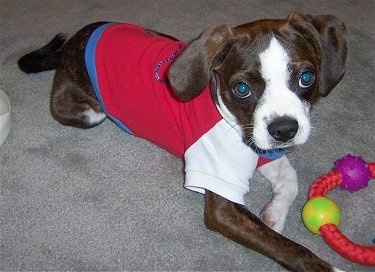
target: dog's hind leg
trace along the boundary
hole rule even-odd
[[[21,70],[27,73],[36,73],[49,70],[56,69],[56,72],[52,88],[50,106],[52,116],[59,122],[64,125],[82,128],[90,128],[99,125],[106,117],[99,102],[98,102],[86,69],[85,56],[86,45],[93,31],[106,22],[97,22],[84,27],[65,43],[65,37],[59,34],[46,45],[39,49],[27,54],[19,59],[18,64]]]
[[[52,89],[50,105],[52,116],[59,122],[64,125],[82,128],[91,128],[96,126],[103,122],[106,117],[99,102],[93,94],[93,91],[87,92],[87,88],[93,88],[90,86],[81,86],[82,84],[72,81],[64,70],[57,70]]]

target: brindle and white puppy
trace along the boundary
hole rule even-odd
[[[331,271],[335,269],[303,247],[280,235],[290,206],[297,193],[297,174],[282,151],[286,148],[305,143],[309,137],[311,128],[310,117],[311,106],[322,96],[327,96],[344,75],[347,55],[344,24],[332,15],[307,15],[293,12],[284,20],[260,20],[235,27],[221,26],[205,31],[188,45],[153,31],[144,31],[132,26],[125,26],[130,32],[143,37],[158,37],[156,41],[172,46],[173,50],[147,68],[134,65],[139,62],[133,51],[132,56],[127,58],[119,76],[114,64],[106,61],[107,51],[101,51],[102,41],[108,39],[107,23],[97,23],[86,26],[66,42],[62,37],[58,36],[44,47],[21,58],[18,63],[22,70],[29,73],[56,69],[51,98],[51,111],[54,118],[64,125],[86,128],[96,126],[109,116],[126,131],[142,136],[145,131],[135,126],[142,121],[147,129],[156,129],[153,134],[165,135],[164,141],[152,136],[146,138],[162,146],[174,154],[186,158],[186,187],[205,194],[205,223],[208,228],[267,256],[286,268],[295,271]],[[263,160],[258,170],[271,182],[274,196],[263,210],[260,220],[243,206],[243,196],[248,190],[248,182],[257,164]],[[125,54],[132,49],[125,46],[134,42],[133,38],[117,41],[108,51],[112,58],[121,59],[123,46]],[[183,127],[181,137],[177,142],[170,130],[159,127],[163,119],[177,121],[176,127]],[[150,105],[142,105],[155,91],[150,89],[161,87],[163,98],[152,97]],[[139,106],[135,122],[126,111],[135,105]],[[166,112],[172,111],[173,118],[155,117],[161,108]],[[197,136],[195,129],[203,127],[213,119],[207,130]],[[154,57],[144,60],[150,43],[138,57],[145,63]],[[276,160],[264,159],[268,152],[278,154]],[[112,85],[113,93],[103,90]],[[142,76],[145,70],[151,71],[150,75]],[[133,89],[138,83],[142,92]],[[141,113],[145,114],[145,118],[139,120]],[[187,120],[188,126],[182,123],[182,119]]]

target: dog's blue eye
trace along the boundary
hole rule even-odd
[[[234,87],[233,91],[238,97],[243,98],[249,97],[251,94],[250,88],[249,87],[246,83],[242,82],[238,82]]]
[[[299,80],[299,86],[302,88],[307,88],[313,85],[315,81],[315,74],[312,72],[308,71],[301,73]]]

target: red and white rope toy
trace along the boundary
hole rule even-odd
[[[375,266],[375,246],[362,246],[348,239],[338,228],[340,220],[340,212],[336,204],[332,201],[325,197],[328,192],[338,186],[351,192],[351,193],[368,186],[369,181],[375,177],[375,163],[366,163],[360,156],[356,157],[349,154],[336,162],[333,170],[317,179],[310,188],[308,196],[310,200],[306,204],[302,212],[303,221],[308,229],[314,233],[321,234],[325,241],[337,252],[344,257],[354,262],[364,265]]]

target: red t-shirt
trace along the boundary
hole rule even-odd
[[[222,119],[212,99],[208,85],[203,92],[194,100],[187,102],[180,101],[174,94],[167,80],[167,70],[174,58],[186,45],[179,41],[174,41],[161,36],[153,36],[140,27],[128,24],[112,24],[105,27],[96,43],[95,50],[95,63],[98,85],[96,89],[107,114],[119,121],[134,135],[148,140],[177,156],[183,158],[185,151],[206,132]]]
[[[214,192],[232,201],[243,204],[243,197],[249,190],[248,182],[257,166],[269,162],[270,159],[259,158],[257,154],[242,141],[242,132],[235,129],[235,124],[230,124],[222,118],[212,98],[208,85],[199,96],[188,102],[180,101],[175,95],[168,82],[167,75],[168,68],[175,58],[186,47],[185,43],[160,36],[151,35],[145,30],[135,25],[127,24],[110,23],[103,25],[93,32],[86,47],[85,57],[87,70],[91,79],[97,96],[108,116],[127,132],[150,141],[179,157],[185,159],[185,169],[186,173],[185,186],[192,190],[204,193],[206,189]],[[284,153],[276,156],[282,157]]]

